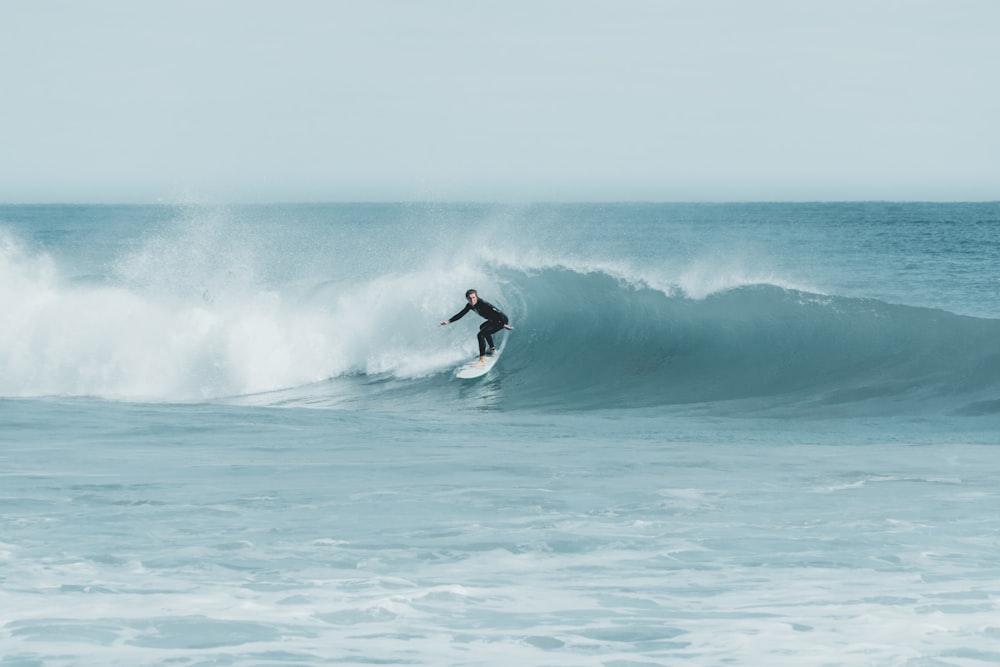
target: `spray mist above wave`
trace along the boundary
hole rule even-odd
[[[7,254],[0,258],[0,270],[14,278],[0,287],[0,305],[11,317],[12,324],[0,331],[0,354],[5,371],[0,379],[0,393],[6,396],[66,395],[149,400],[171,400],[207,397],[270,383],[299,382],[305,378],[287,370],[287,360],[312,356],[317,348],[315,334],[325,324],[313,313],[298,311],[285,304],[280,294],[260,291],[248,299],[211,303],[200,289],[187,299],[121,283],[83,284],[67,279],[46,255]]]

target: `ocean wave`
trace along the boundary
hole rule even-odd
[[[991,414],[1000,391],[1000,321],[956,315],[942,310],[818,293],[764,277],[731,271],[712,276],[698,267],[683,267],[671,278],[616,263],[514,256],[402,268],[364,277],[267,282],[254,267],[252,252],[229,253],[211,262],[203,252],[196,267],[157,264],[164,254],[157,244],[136,247],[102,280],[75,281],[47,254],[28,250],[7,234],[0,239],[0,306],[9,318],[0,335],[0,397],[89,396],[120,400],[163,401],[247,400],[262,404],[440,409],[484,404],[469,397],[479,392],[491,408],[573,410],[701,406],[853,414],[874,412],[919,413],[931,407],[967,414]],[[461,295],[471,286],[506,310],[515,328],[499,367],[475,386],[452,379],[452,368],[475,354],[475,322],[469,319],[441,329],[436,324],[462,307]]]

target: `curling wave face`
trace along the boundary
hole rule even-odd
[[[581,275],[553,269],[528,280],[528,312],[544,314],[530,327],[531,343],[515,346],[504,361],[518,396],[559,408],[606,407],[641,407],[743,401],[746,407],[790,408],[827,412],[920,410],[929,403],[956,408],[998,389],[1000,357],[995,341],[1000,333],[1000,321],[959,316],[933,309],[895,305],[876,300],[827,296],[764,284],[739,286],[698,299],[627,285],[604,274]]]

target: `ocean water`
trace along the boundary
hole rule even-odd
[[[654,665],[821,665],[980,666],[1000,663],[1000,210],[998,203],[773,204],[105,206],[0,206],[0,666],[409,665],[648,667]],[[480,380],[455,380],[451,370],[476,354],[477,316],[437,326],[462,307],[469,287],[506,311],[514,327],[497,368]]]

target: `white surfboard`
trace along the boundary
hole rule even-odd
[[[455,377],[462,379],[470,379],[480,377],[484,375],[491,370],[498,360],[503,349],[502,345],[494,354],[486,356],[485,360],[481,363],[477,358],[456,368],[454,373]]]

